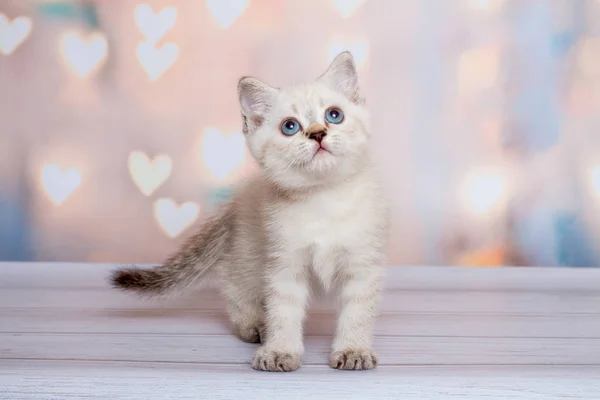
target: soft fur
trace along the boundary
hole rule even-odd
[[[115,286],[147,295],[159,295],[178,291],[205,278],[209,271],[216,272],[222,283],[222,290],[228,301],[228,313],[235,332],[244,341],[262,343],[251,364],[255,369],[271,371],[291,371],[299,368],[304,350],[302,327],[312,290],[316,284],[323,290],[337,288],[342,306],[330,357],[330,366],[339,369],[370,369],[376,367],[377,359],[372,347],[372,332],[380,290],[388,228],[387,207],[369,151],[370,135],[367,110],[360,95],[355,65],[350,52],[338,56],[323,75],[314,82],[280,89],[271,87],[254,78],[246,77],[239,81],[239,98],[248,147],[261,168],[260,174],[240,187],[232,200],[206,221],[200,233],[188,239],[182,249],[162,265],[151,269],[127,268],[115,271],[112,280]],[[290,117],[296,118],[304,128],[294,136],[284,136],[280,130],[282,121]],[[331,106],[339,107],[346,117],[339,125],[326,123],[325,112]],[[327,133],[322,142],[328,151],[318,151],[320,144],[308,136],[315,131]]]

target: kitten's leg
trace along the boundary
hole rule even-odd
[[[375,368],[378,360],[372,349],[372,333],[377,310],[377,306],[380,296],[380,279],[382,267],[369,266],[364,268],[354,268],[344,276],[341,293],[342,308],[339,317],[335,336],[330,357],[330,366],[335,369],[354,370],[363,370]]]
[[[303,324],[305,317],[309,294],[308,283],[303,263],[297,261],[271,270],[266,278],[265,298],[266,324],[266,339],[256,353],[252,362],[252,367],[258,370],[283,372],[297,370],[300,366],[304,350],[303,339]]]
[[[264,312],[261,304],[256,302],[249,302],[244,304],[236,301],[229,300],[228,309],[229,317],[235,334],[243,341],[251,343],[260,343],[264,335]]]
[[[223,289],[223,293],[228,301],[228,314],[234,332],[241,340],[251,343],[260,343],[264,332],[264,308],[260,294],[260,290],[254,288],[251,282],[244,281],[239,284],[229,281]]]

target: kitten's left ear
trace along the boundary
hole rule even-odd
[[[360,95],[357,72],[353,56],[350,52],[346,51],[339,54],[332,62],[325,73],[318,79],[324,82],[336,90],[340,91],[354,103],[361,104],[363,100]]]

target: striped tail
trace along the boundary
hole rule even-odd
[[[134,292],[147,296],[159,296],[181,290],[201,280],[222,258],[227,249],[234,216],[233,207],[229,204],[223,207],[217,214],[207,220],[199,233],[187,239],[178,252],[165,261],[162,265],[147,269],[136,267],[128,267],[117,269],[112,273],[111,282],[114,287]]]

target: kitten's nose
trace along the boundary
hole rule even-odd
[[[311,139],[315,140],[319,143],[321,143],[323,139],[326,135],[326,132],[324,131],[316,131],[318,132],[314,132],[309,135],[309,139]]]
[[[315,140],[316,141],[320,144],[325,136],[327,135],[326,128],[322,125],[318,124],[314,124],[309,127],[306,133],[309,139]]]

